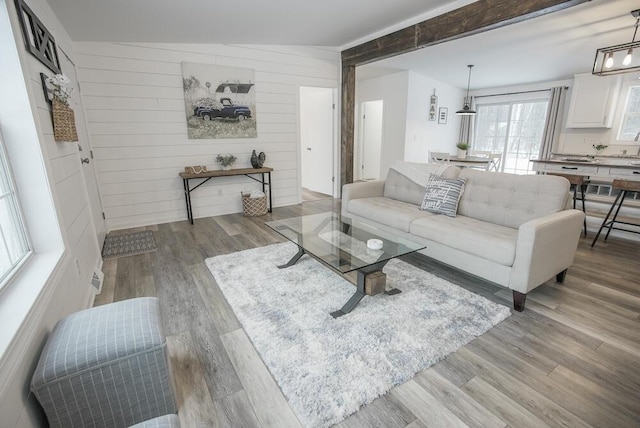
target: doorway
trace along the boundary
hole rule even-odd
[[[313,200],[325,197],[333,197],[335,193],[335,161],[336,151],[335,147],[337,128],[335,101],[337,94],[336,88],[308,87],[300,87],[300,132],[301,154],[301,183],[303,200]]]
[[[382,145],[384,104],[383,100],[374,100],[361,103],[361,141],[359,153],[360,164],[356,169],[359,173],[360,180],[376,180],[380,178],[381,150]]]

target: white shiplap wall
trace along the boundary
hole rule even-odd
[[[235,167],[250,167],[249,159],[252,149],[267,153],[266,166],[272,167],[274,207],[299,203],[299,86],[338,87],[340,52],[327,49],[304,47],[210,45],[194,44],[96,43],[73,43],[77,56],[78,73],[95,160],[100,191],[109,230],[174,221],[186,218],[182,180],[177,175],[186,165],[206,165],[210,170],[219,168],[214,159],[218,153],[234,153],[239,159]],[[189,62],[251,68],[255,70],[256,112],[258,138],[245,139],[188,139],[182,83],[181,62]],[[257,188],[257,184],[244,177],[215,178],[191,194],[195,218],[242,211],[239,191]]]

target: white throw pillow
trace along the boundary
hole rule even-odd
[[[456,216],[459,201],[464,191],[465,179],[458,178],[454,179],[447,179],[435,174],[431,174],[427,183],[426,190],[420,209],[422,210],[445,215],[452,217]]]

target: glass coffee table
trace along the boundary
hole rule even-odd
[[[339,214],[328,212],[268,222],[265,224],[298,246],[298,252],[285,264],[277,267],[282,269],[292,266],[306,253],[326,266],[343,275],[353,271],[357,272],[356,290],[352,297],[338,310],[331,313],[334,318],[344,315],[352,311],[364,296],[382,293],[392,295],[402,292],[397,288],[386,290],[386,275],[381,271],[387,262],[391,259],[426,248],[423,244],[398,236],[363,222],[349,219],[342,219]],[[370,249],[367,244],[371,239],[382,245],[381,249]]]

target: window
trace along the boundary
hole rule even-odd
[[[540,152],[545,125],[548,105],[548,99],[539,99],[535,100],[525,100],[498,102],[491,104],[485,104],[477,103],[476,110],[474,139],[472,146],[473,150],[486,151],[502,154],[501,171],[522,174],[529,174],[533,173],[530,159],[537,159]]]
[[[0,140],[0,289],[8,279],[10,275],[26,258],[30,251],[25,230],[16,195],[8,168],[8,164],[1,137]]]
[[[636,137],[640,131],[640,86],[631,86],[628,91],[626,104],[624,110],[624,114],[619,131],[618,140],[625,141],[632,141],[636,139]]]

